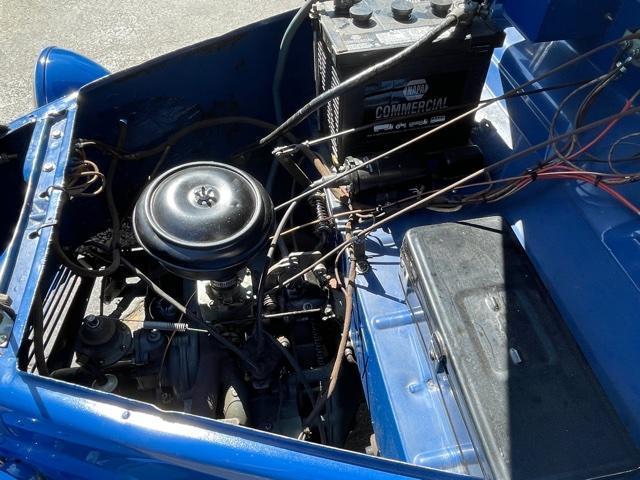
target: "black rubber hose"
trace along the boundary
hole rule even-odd
[[[171,147],[178,143],[182,138],[196,131],[217,126],[240,124],[244,124],[249,125],[266,130],[275,130],[277,127],[271,123],[250,117],[240,116],[229,116],[225,117],[215,117],[202,120],[189,125],[179,130],[168,137],[166,141],[149,149],[127,154],[123,154],[122,158],[126,160],[139,160],[157,155],[162,154],[167,147]]]
[[[272,94],[274,102],[275,117],[277,122],[281,124],[283,117],[280,91],[283,76],[288,57],[290,46],[298,30],[308,15],[312,7],[316,0],[306,0],[304,5],[298,10],[285,31],[280,46],[274,77],[272,89]]]
[[[296,126],[311,114],[337,97],[357,86],[386,71],[412,56],[416,51],[433,42],[446,31],[456,25],[459,19],[456,14],[450,13],[442,22],[418,41],[385,60],[371,66],[334,87],[317,96],[290,117],[270,134],[260,140],[261,146],[270,143]]]

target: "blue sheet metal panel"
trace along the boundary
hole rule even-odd
[[[640,226],[638,219],[625,208],[592,187],[569,182],[561,189],[556,187],[540,198],[535,188],[520,195],[520,208],[512,208],[513,219],[520,222],[521,238],[560,309],[604,387],[637,443],[640,443],[640,417],[637,407],[640,403],[640,384],[631,366],[640,360],[640,355],[634,340],[640,337],[640,326],[635,319],[639,301],[637,258],[640,254],[640,245],[636,240]],[[504,52],[499,76],[493,75],[488,83],[490,89],[498,94],[531,77],[533,71],[544,72],[575,56],[577,47],[566,42],[535,46],[517,42]],[[535,96],[535,109],[531,105],[532,99],[514,100],[503,105],[511,118],[519,118],[519,128],[511,128],[513,149],[519,150],[546,137],[549,121],[564,92],[557,92],[543,97]],[[591,119],[609,115],[622,108],[624,102],[638,87],[638,68],[631,68],[592,106]],[[595,77],[610,65],[617,50],[610,49],[578,69],[569,69],[542,83],[548,85]],[[625,2],[606,39],[622,36],[630,19],[640,18],[640,3],[633,0]],[[627,133],[637,131],[637,119],[631,118],[619,123],[606,139],[591,150],[593,154],[606,158],[611,142]],[[619,188],[621,192],[638,205],[640,201],[640,190],[636,183]],[[559,125],[561,130],[566,129],[582,98],[570,103]],[[499,158],[504,157],[504,150],[497,142],[485,142],[484,149]],[[605,40],[593,39],[588,42],[582,42],[578,52],[598,44]],[[604,172],[606,166],[589,162],[587,168]],[[522,170],[523,161],[507,170],[511,174]],[[584,143],[593,138],[598,131],[584,136]],[[541,117],[532,114],[536,111],[544,113]],[[550,225],[562,226],[552,231]],[[632,148],[627,154],[638,151]]]
[[[44,105],[76,91],[84,85],[109,74],[108,70],[95,62],[75,52],[57,47],[51,46],[44,49],[40,54],[35,66],[34,77],[34,93],[36,106],[40,107]]]
[[[274,122],[274,115],[271,88],[281,36],[291,17],[290,13],[277,16],[162,56],[140,65],[93,82],[80,90],[77,129],[77,136],[96,138],[111,144],[116,143],[118,119],[125,118],[129,124],[125,150],[135,151],[159,144],[171,134],[198,120],[216,117],[243,116]],[[162,168],[168,168],[187,159],[213,158],[223,161],[265,135],[263,128],[231,123],[191,134],[172,148]],[[309,24],[304,24],[297,34],[290,52],[290,63],[283,81],[283,91],[293,92],[285,96],[285,113],[298,108],[314,95],[313,58],[311,54],[312,32]],[[127,165],[129,176],[119,179],[119,188],[123,195],[117,202],[137,195],[140,179],[149,174],[157,157]],[[237,164],[258,178],[265,178],[271,161],[269,149],[263,149],[253,156],[254,161]],[[82,232],[94,232],[104,228],[99,216],[83,216]],[[274,202],[282,201],[288,189],[280,189]],[[300,128],[306,137],[309,125],[313,123],[312,119]],[[65,235],[64,242],[73,243],[74,238]],[[101,166],[109,160],[96,158]],[[96,209],[102,208],[102,203],[97,201]],[[72,206],[69,214],[75,217]],[[73,230],[66,228],[67,235]]]
[[[509,201],[496,205],[497,210],[510,221],[607,393],[636,442],[640,445],[640,383],[633,367],[640,359],[637,341],[640,336],[640,323],[636,321],[640,300],[638,259],[640,255],[640,221],[624,207],[594,187],[573,182],[538,182]],[[408,395],[408,385],[419,382],[425,352],[412,348],[411,325],[403,308],[397,271],[398,259],[397,250],[407,229],[413,226],[453,220],[461,216],[422,212],[393,223],[371,235],[366,252],[372,257],[372,270],[359,281],[357,332],[362,337],[361,372],[364,377],[375,430],[383,452],[408,461],[416,461],[415,451],[430,449],[434,441],[429,433],[436,431],[442,435],[447,429],[431,416],[433,407],[438,412],[435,419],[445,418],[442,401],[421,405]],[[492,162],[547,139],[550,121],[560,102],[572,89],[564,89],[502,102],[482,114],[491,124],[478,130],[476,138]],[[500,95],[574,57],[581,51],[568,42],[532,45],[511,29],[505,47],[497,51],[487,79],[487,97]],[[609,89],[593,106],[590,119],[610,115],[622,107],[629,93],[637,88],[636,73],[632,68],[614,87]],[[607,57],[578,65],[531,87],[536,88],[593,78],[603,72],[602,65],[609,66],[616,51],[610,48]],[[612,140],[637,129],[637,119],[629,119],[619,123],[604,142],[591,151],[605,157]],[[542,153],[516,162],[503,170],[503,175],[517,174],[542,160]],[[558,125],[561,132],[568,127],[582,98],[570,104]],[[620,188],[637,205],[640,201],[640,190],[636,184]],[[497,212],[478,209],[461,213],[466,216],[481,216]],[[602,165],[588,164],[590,169],[603,169]],[[389,325],[388,331],[380,332],[379,325]],[[586,134],[583,141],[589,141],[595,134]],[[592,39],[586,49],[601,41]],[[624,30],[617,22],[616,30]],[[633,11],[637,16],[640,4]]]
[[[458,444],[460,440],[446,420],[447,414],[442,393],[437,387],[435,375],[428,360],[428,352],[422,342],[413,318],[406,304],[400,277],[399,247],[406,229],[425,223],[424,215],[417,215],[396,223],[391,228],[378,231],[367,239],[366,247],[371,269],[357,279],[357,309],[359,322],[354,325],[354,334],[362,339],[357,348],[362,348],[366,361],[361,370],[368,386],[366,393],[378,446],[384,456],[457,473],[479,475],[480,471],[469,439],[463,439],[462,450]],[[451,397],[450,390],[443,395]]]
[[[531,42],[542,42],[556,40],[568,40],[601,36],[610,24],[610,16],[615,15],[621,0],[503,0],[504,13],[508,18]]]
[[[318,446],[190,415],[162,412],[149,405],[30,375],[14,373],[10,379],[6,368],[1,368],[2,388],[12,387],[14,393],[2,401],[5,412],[0,415],[5,429],[12,435],[1,437],[0,454],[23,458],[43,471],[48,478],[156,478],[161,472],[161,477],[169,479],[196,478],[270,478],[274,479],[315,478],[321,479],[344,478],[398,479],[417,478],[440,480],[453,480],[457,477],[342,451]],[[24,448],[33,443],[35,448]]]
[[[97,464],[119,476],[157,477],[155,469],[139,470],[152,461],[177,466],[166,478],[183,478],[191,470],[214,477],[327,478],[392,478],[418,476],[425,478],[454,478],[444,474],[410,467],[381,460],[323,448],[186,415],[161,413],[148,405],[16,372],[13,351],[0,359],[0,387],[3,392],[1,403],[9,414],[5,422],[11,433],[0,440],[2,454],[25,455],[25,446],[34,440],[47,448],[30,450],[52,474],[53,478],[68,478],[80,468],[75,459]],[[586,196],[584,188],[571,183],[535,186],[503,207],[564,315],[627,424],[638,437],[637,406],[640,402],[635,366],[640,355],[636,345],[640,327],[636,319],[639,306],[637,288],[601,239],[603,234],[625,225],[624,238],[636,219],[604,195]],[[420,213],[404,219],[402,224],[377,234],[385,250],[372,274],[361,279],[363,284],[358,296],[359,320],[365,331],[362,339],[365,374],[377,381],[389,373],[405,371],[403,392],[394,400],[397,390],[385,390],[382,383],[369,382],[369,404],[400,402],[408,385],[425,380],[427,370],[420,370],[420,360],[410,363],[419,351],[403,341],[412,336],[402,318],[407,315],[396,309],[398,302],[397,254],[390,241],[397,247],[408,226],[443,219],[442,215]],[[35,273],[14,278],[16,295],[21,295],[19,321],[23,325],[43,257],[46,237],[26,245],[22,271]],[[534,122],[512,130],[511,146],[492,144],[493,158],[501,158],[509,148],[520,148],[528,143],[522,134],[541,135],[540,126]],[[438,416],[421,408],[401,415],[422,428],[415,435],[429,439],[431,425],[427,420]],[[389,433],[383,447],[408,455],[401,436]],[[385,325],[386,311],[401,319],[395,327],[379,329],[369,318]],[[78,444],[90,446],[99,456],[80,456]],[[528,108],[526,103],[508,103],[509,114]],[[632,258],[637,258],[636,246],[623,243],[622,249]],[[533,60],[522,55],[522,71],[532,70]],[[413,459],[438,459],[433,450]],[[367,244],[374,254],[381,251],[373,239]],[[505,74],[492,88],[503,89]],[[638,200],[638,191],[630,186],[630,197]],[[54,447],[57,458],[46,457]],[[421,407],[430,401],[424,394]],[[389,271],[381,263],[390,260]],[[105,105],[110,100],[105,88]],[[391,338],[395,347],[385,345]],[[411,399],[402,404],[411,407]]]
[[[612,201],[596,192],[585,192],[583,185],[568,183],[534,185],[530,191],[501,206],[500,212],[510,220],[567,322],[627,427],[637,440],[639,417],[637,409],[640,389],[633,365],[640,359],[637,346],[640,330],[635,313],[640,306],[638,290],[601,241],[602,222],[627,225],[633,221],[637,232],[639,223]],[[359,279],[357,295],[363,351],[367,363],[360,368],[368,380],[367,396],[379,445],[383,453],[406,461],[448,468],[460,467],[463,459],[455,447],[457,440],[446,421],[447,415],[440,393],[430,389],[429,379],[435,378],[427,363],[427,350],[416,344],[418,334],[402,301],[396,249],[407,230],[415,226],[488,215],[496,212],[478,208],[456,215],[425,213],[415,214],[376,232],[367,243],[367,254],[372,256],[372,271]],[[439,458],[433,447],[443,443],[447,455]],[[639,258],[640,246],[636,244],[628,254]],[[380,256],[380,247],[385,244],[389,252]],[[462,448],[469,462],[473,460],[468,449]]]
[[[11,278],[10,289],[17,311],[16,326],[9,347],[0,353],[0,456],[28,461],[50,478],[195,478],[356,478],[379,479],[424,478],[436,480],[454,480],[456,476],[381,459],[318,446],[186,414],[161,412],[151,405],[20,372],[16,368],[16,354],[26,327],[28,315],[44,264],[51,228],[42,229],[37,237],[28,238],[39,226],[57,219],[60,196],[56,193],[48,197],[35,196],[20,236],[15,272]],[[78,122],[74,99],[66,99],[64,114],[48,118],[45,108],[30,119],[37,122],[29,159],[34,161],[31,173],[37,183],[36,192],[45,191],[49,185],[61,183],[71,139]],[[255,43],[242,44],[243,33],[224,42],[230,49],[234,42],[246,55]],[[140,91],[116,87],[112,92],[134,98]],[[117,98],[109,96],[110,89],[105,87],[101,100],[106,107]],[[253,106],[264,112],[273,107],[268,103]],[[56,166],[52,171],[39,170],[49,161]],[[138,88],[154,88],[156,84],[142,81]],[[272,29],[270,34],[274,43],[280,32]],[[268,34],[263,30],[257,38],[266,41]],[[224,57],[228,62],[233,56],[232,48]],[[29,119],[19,119],[14,125],[22,124]],[[207,87],[203,85],[199,95],[203,95]],[[130,74],[135,78],[141,71],[135,71]]]
[[[99,80],[81,89],[79,102],[88,106],[79,110],[79,133],[103,131],[106,124],[113,124],[124,115],[133,114],[127,146],[130,150],[157,143],[179,127],[177,118],[185,116],[182,121],[194,121],[186,115],[226,116],[241,115],[273,122],[274,116],[271,88],[281,37],[291,17],[291,13],[287,13],[238,29],[216,38],[204,41],[164,55],[145,63]],[[291,47],[289,58],[296,61],[290,64],[283,81],[283,91],[295,91],[295,95],[285,95],[286,110],[297,109],[314,94],[313,61],[310,51],[312,36],[310,25],[305,23],[299,30]],[[218,137],[211,131],[217,143],[213,143],[215,153],[223,158],[239,146],[246,146],[246,138],[234,129],[225,136]],[[114,127],[111,132],[115,137],[118,129]]]
[[[640,336],[640,327],[634,319],[640,296],[627,271],[632,267],[623,259],[638,258],[640,251],[637,242],[631,241],[630,229],[640,229],[638,219],[625,208],[592,187],[569,182],[560,187],[545,188],[541,197],[538,188],[523,192],[516,207],[512,201],[509,211],[513,222],[518,222],[521,239],[533,261],[608,394],[637,442],[640,438],[640,420],[637,408],[640,401],[640,385],[628,365],[640,359],[638,350],[630,339]],[[623,94],[635,80],[631,73],[594,105],[593,118],[612,114],[623,105]],[[531,121],[511,130],[513,147],[517,150],[526,146],[530,140],[545,137],[547,123]],[[511,72],[527,70],[527,65],[537,64],[541,57],[540,51],[521,45],[512,48],[520,51],[502,65]],[[601,146],[593,149],[593,153],[605,157],[611,140],[636,129],[637,120],[629,119],[620,123]],[[511,117],[528,108],[527,101],[514,101],[508,104],[508,112]],[[636,185],[629,185],[620,190],[637,204],[640,199],[640,192]],[[488,85],[496,92],[511,89],[510,84],[503,75],[501,83],[492,82]],[[561,56],[546,58],[547,70],[563,61]],[[503,151],[495,149],[496,142],[484,143],[485,150],[503,156]],[[570,71],[547,82],[561,83],[572,76]],[[522,169],[521,165],[509,169],[509,174]],[[602,169],[603,165],[589,164],[590,169]],[[614,249],[610,247],[613,237],[619,239]],[[567,48],[563,55],[571,55]],[[575,112],[575,105],[567,110]]]
[[[27,176],[27,186],[19,219],[14,231],[12,239],[4,255],[0,271],[0,292],[9,293],[14,302],[13,308],[17,308],[24,292],[24,286],[15,287],[16,279],[24,282],[31,271],[35,244],[40,245],[41,256],[45,253],[51,225],[57,221],[57,208],[61,192],[54,189],[49,197],[41,194],[53,185],[62,185],[64,181],[64,168],[69,151],[73,127],[73,116],[75,109],[68,100],[61,100],[42,110],[36,118],[32,114],[30,118],[35,124],[24,166],[24,171]],[[35,235],[45,223],[50,227],[42,229],[43,235]],[[42,267],[41,262],[36,262],[36,266]],[[40,270],[35,272],[36,279]]]

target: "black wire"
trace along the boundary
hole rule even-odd
[[[404,149],[411,145],[420,141],[481,110],[495,103],[500,100],[493,99],[486,103],[457,116],[441,125],[425,132],[402,144],[395,147],[356,166],[335,175],[329,179],[315,184],[300,194],[277,206],[276,211],[285,207],[292,202],[301,200],[311,195],[316,191],[334,184],[339,180],[348,176],[359,170],[364,169],[370,165],[382,159],[389,158],[392,154]],[[518,86],[504,95],[511,95],[545,79],[602,51],[623,42],[640,38],[640,32],[636,32],[598,46],[589,51],[575,57],[541,75],[530,80]]]
[[[322,93],[314,98],[295,113],[268,135],[260,140],[260,145],[270,144],[270,143],[296,126],[311,114],[337,97],[383,72],[388,70],[400,62],[412,56],[416,51],[433,42],[443,33],[456,25],[459,20],[457,14],[450,13],[442,22],[417,41],[389,58],[371,66],[347,79],[338,85]]]
[[[189,125],[179,130],[171,135],[162,143],[148,149],[132,153],[122,155],[123,160],[138,160],[158,155],[163,153],[165,148],[173,146],[184,137],[198,130],[224,125],[233,124],[245,124],[250,125],[267,130],[273,130],[277,128],[275,124],[255,118],[242,116],[229,116],[225,117],[216,117],[202,120]]]
[[[304,4],[296,13],[284,33],[280,45],[274,76],[272,88],[272,94],[274,102],[274,110],[276,121],[280,124],[283,120],[281,96],[280,91],[286,65],[292,41],[303,22],[307,19],[312,7],[316,0],[305,0]]]
[[[612,159],[612,163],[616,164],[619,163],[627,163],[640,161],[640,153],[636,153],[635,155],[629,157],[625,157],[617,159]],[[584,160],[581,162],[586,163],[609,164],[609,161],[598,158],[593,158],[589,158]],[[628,174],[623,174],[626,175]]]
[[[339,244],[315,262],[291,277],[281,282],[273,288],[271,292],[289,284],[309,272],[319,264],[325,261],[349,245],[361,240],[373,231],[387,223],[417,208],[427,205],[436,198],[460,187],[477,177],[520,158],[534,153],[541,149],[575,135],[580,134],[602,125],[640,113],[640,107],[635,107],[601,119],[559,135],[515,153],[493,164],[483,168],[449,185],[378,221],[366,228],[355,233],[351,240],[347,240]]]
[[[591,80],[581,80],[579,81],[571,82],[543,87],[527,91],[520,91],[510,94],[504,94],[494,98],[482,100],[477,103],[470,103],[453,106],[432,111],[431,114],[440,114],[464,109],[474,107],[478,105],[489,104],[499,101],[507,100],[544,93],[551,91],[582,86]],[[381,123],[377,121],[371,123],[356,127],[351,128],[323,137],[307,140],[303,142],[279,148],[275,151],[287,151],[287,149],[299,149],[304,152],[304,147],[308,148],[320,144],[325,143],[331,140],[363,131],[374,127]],[[422,118],[422,114],[397,117],[398,121],[406,121],[417,118]],[[317,152],[314,151],[314,155],[319,156]]]
[[[579,107],[574,122],[574,126],[578,127],[582,126],[585,118],[595,101],[613,81],[618,79],[623,70],[617,69],[612,72],[612,75],[605,79],[594,88],[586,97]],[[581,143],[579,138],[574,136],[571,140],[567,153],[560,157],[566,160],[565,156],[569,155],[576,149],[581,149]],[[588,152],[585,154],[590,157],[594,157]]]
[[[361,237],[367,234],[392,220],[414,209],[426,204],[433,199],[446,193],[484,173],[505,165],[515,160],[536,152],[541,149],[566,138],[585,132],[602,125],[610,123],[635,114],[640,113],[640,107],[635,107],[590,123],[582,127],[578,127],[571,131],[535,145],[521,151],[515,153],[495,163],[477,171],[425,198],[420,200],[409,206],[373,224],[355,235],[357,237]]]
[[[309,399],[313,410],[315,410],[317,406],[317,399],[313,396],[313,392],[309,383],[304,375],[304,373],[298,361],[278,340],[271,335],[267,336],[287,360],[293,369],[300,382],[303,386],[305,393]],[[323,425],[319,423],[318,427],[322,438],[324,441],[324,432]]]
[[[258,353],[262,352],[263,344],[263,320],[264,298],[267,278],[269,269],[270,269],[279,239],[288,219],[297,205],[297,202],[293,202],[289,207],[282,217],[272,237],[265,260],[265,264],[261,272],[258,284],[258,288],[256,298],[257,303],[256,308],[257,309],[255,330],[258,344]]]
[[[613,80],[619,79],[619,75],[613,77],[605,82],[598,88],[594,89],[580,107],[577,113],[574,125],[581,126],[589,110],[597,98]],[[593,160],[603,160],[586,151],[585,156]],[[582,145],[579,138],[575,138],[574,141],[576,148],[580,149]]]
[[[549,129],[549,138],[553,137],[557,132],[557,123],[565,107],[574,97],[578,95],[584,90],[595,85],[595,89],[604,82],[613,77],[619,70],[614,70],[606,73],[598,77],[597,77],[568,94],[559,104],[552,118]],[[556,155],[564,159],[565,159],[565,155],[569,155],[573,149],[575,142],[575,137],[572,137],[572,141],[570,146],[560,147],[556,144],[553,145]],[[567,153],[563,154],[560,150],[567,150]]]

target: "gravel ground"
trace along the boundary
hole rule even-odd
[[[113,71],[132,66],[159,55],[299,6],[302,0],[166,0],[159,2],[155,0],[118,1],[110,0],[0,0],[0,122],[5,122],[28,112],[33,108],[32,85],[32,72],[37,55],[46,46],[55,45],[73,50],[89,57]]]

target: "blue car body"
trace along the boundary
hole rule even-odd
[[[307,443],[187,414],[162,411],[152,405],[18,370],[16,359],[39,282],[56,274],[45,269],[53,228],[60,220],[62,193],[49,187],[62,183],[74,139],[128,111],[140,111],[132,143],[144,146],[184,125],[201,111],[273,120],[271,86],[278,45],[292,14],[281,15],[180,50],[110,76],[101,66],[59,50],[46,51],[36,77],[37,110],[10,123],[4,140],[25,144],[22,171],[6,173],[11,182],[3,180],[12,236],[2,246],[0,291],[9,293],[14,311],[6,347],[0,350],[0,478],[91,478],[242,479],[246,478],[457,479],[465,476],[443,472],[465,462],[465,452],[449,448],[454,432],[437,420],[447,413],[440,393],[428,387],[434,374],[416,337],[398,274],[400,244],[408,228],[442,221],[439,213],[419,210],[377,231],[365,242],[372,269],[359,277],[352,335],[366,396],[383,459]],[[567,182],[539,182],[524,193],[493,207],[473,207],[450,218],[470,218],[499,213],[510,222],[636,445],[640,443],[640,381],[636,371],[640,360],[640,264],[639,217],[589,185]],[[509,2],[495,7],[495,19],[508,27],[506,45],[495,52],[485,88],[485,97],[497,96],[595,46],[623,35],[630,19],[640,17],[640,4],[635,0],[610,2],[614,19],[594,35],[561,40],[547,25],[542,43],[532,43],[508,22],[527,7]],[[478,129],[474,139],[494,161],[546,139],[550,120],[568,88],[501,102],[486,113],[494,128]],[[290,112],[314,95],[310,28],[304,26],[293,44],[284,90],[292,93],[285,98],[284,110]],[[594,106],[595,114],[611,114],[610,105],[622,106],[640,82],[640,72],[636,68],[605,93],[605,100]],[[607,70],[610,57],[603,54],[540,83],[533,88],[576,81]],[[256,135],[253,131],[235,131],[209,139],[217,156],[224,158]],[[514,174],[542,159],[542,151],[505,168],[500,175]],[[640,203],[640,190],[633,183],[620,189],[632,202]],[[621,135],[638,130],[636,120],[621,122],[614,131]],[[313,121],[300,127],[301,136],[313,132]],[[540,26],[527,28],[533,41]],[[571,118],[576,106],[568,105],[565,118]],[[105,137],[114,137],[117,132],[104,132]]]

